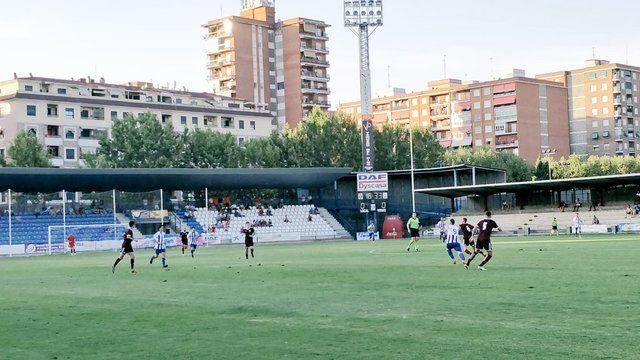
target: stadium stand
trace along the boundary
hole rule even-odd
[[[549,233],[553,217],[557,218],[559,228],[561,233],[565,233],[568,228],[572,226],[573,220],[575,213],[568,210],[564,212],[539,209],[541,211],[521,213],[517,211],[510,212],[500,211],[494,213],[493,218],[504,231],[509,232],[523,232],[525,228],[529,228],[531,232]],[[579,212],[583,225],[591,225],[594,214],[598,218],[601,225],[606,225],[613,227],[619,224],[640,224],[640,215],[632,217],[625,218],[625,212],[624,208],[608,209],[599,208],[599,211],[581,211]],[[456,214],[452,217],[460,221],[462,217],[467,217],[469,222],[474,225],[484,218],[484,215],[478,214],[469,215]]]
[[[44,244],[48,242],[48,226],[63,226],[63,217],[60,215],[36,215],[32,213],[16,213],[12,219],[12,244]],[[113,214],[104,213],[106,214],[66,215],[66,221],[70,231],[72,226],[81,225],[114,224]],[[83,229],[82,234],[82,238],[78,238],[79,241],[90,241],[105,240],[105,229],[99,227]],[[0,244],[9,244],[9,225],[8,216],[4,215],[0,218]]]
[[[313,205],[285,205],[281,208],[272,209],[272,216],[263,215],[259,215],[259,211],[255,206],[240,212],[243,216],[239,218],[233,214],[229,214],[229,220],[226,232],[238,234],[247,221],[251,223],[271,220],[273,226],[255,226],[256,234],[289,233],[299,233],[302,238],[329,239],[349,237],[348,232],[341,227],[335,219],[325,219],[331,215],[323,209],[318,209],[317,215],[312,215],[312,222],[308,218]],[[218,221],[226,215],[216,210],[208,211],[204,208],[197,208],[193,213],[193,218],[185,216],[185,211],[176,212],[185,225],[201,232],[225,221]],[[285,217],[290,221],[285,223]]]

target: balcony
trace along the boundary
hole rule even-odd
[[[329,53],[329,49],[327,47],[319,48],[313,47],[306,44],[302,43],[300,48],[302,52],[303,51],[312,51],[327,54]]]
[[[61,146],[63,145],[63,141],[62,137],[58,136],[45,136],[44,142],[45,146]]]
[[[228,74],[216,73],[216,74],[209,75],[207,79],[210,81],[226,81],[235,79],[236,75],[234,74]]]
[[[315,100],[311,99],[304,99],[302,103],[303,107],[306,108],[317,106],[323,108],[328,108],[330,107],[330,103],[326,101]]]
[[[305,86],[303,84],[302,89],[302,93],[322,94],[330,94],[330,92],[328,88],[326,87],[321,87],[315,86],[317,87]]]
[[[323,67],[327,67],[329,66],[329,62],[325,60],[316,57],[316,58],[304,56],[302,57],[301,58],[301,62],[303,66],[306,65],[314,65]]]
[[[208,61],[207,66],[207,67],[211,69],[215,69],[234,64],[234,61],[226,59],[221,59],[223,60],[217,59],[219,60],[214,60]]]
[[[318,81],[325,81],[325,82],[330,80],[330,78],[328,75],[318,74],[312,71],[307,71],[303,70],[301,73],[301,77],[302,79]]]
[[[616,94],[621,94],[621,91],[622,89],[620,85],[617,85],[613,87],[613,93]]]
[[[300,33],[300,38],[303,39],[313,39],[324,40],[328,40],[328,38],[325,32],[323,31],[319,31],[313,32],[301,30]]]
[[[88,147],[97,148],[99,145],[99,140],[94,138],[82,138],[82,137],[78,139],[78,146],[84,147]]]
[[[618,96],[614,98],[613,102],[614,106],[621,106],[622,104],[622,100],[620,96]]]
[[[439,121],[441,122],[436,122],[432,123],[431,130],[435,132],[449,130],[451,129],[451,121]]]
[[[519,145],[519,140],[505,141],[496,140],[496,146],[495,144],[496,149],[502,149],[513,148],[517,148]]]
[[[230,45],[221,45],[221,46],[209,48],[209,54],[217,54],[235,50],[234,49],[234,47]]]

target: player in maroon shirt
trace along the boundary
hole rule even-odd
[[[468,219],[466,217],[462,219],[462,222],[460,226],[463,236],[465,248],[464,250],[468,255],[472,255],[472,251],[468,249],[470,247],[475,250],[475,243],[472,237],[473,237],[473,232],[474,226],[468,223]]]
[[[467,262],[468,266],[471,262],[481,250],[485,250],[487,254],[484,260],[477,268],[481,270],[486,270],[484,266],[492,257],[491,232],[495,229],[502,231],[495,221],[491,220],[491,212],[487,210],[486,214],[486,218],[478,223],[476,229],[475,229],[478,234],[477,238],[476,247],[473,254]]]

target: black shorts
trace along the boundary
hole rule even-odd
[[[189,245],[188,244],[188,241],[182,240],[182,244],[185,246]]]
[[[197,244],[192,243],[190,246],[195,250],[197,248]]]
[[[558,230],[558,226],[552,226],[552,230]]]
[[[134,251],[132,247],[133,246],[126,246],[122,248],[121,253],[123,255],[130,253],[133,253]]]
[[[254,245],[254,244],[253,240],[245,240],[245,247],[253,247]]]
[[[474,246],[475,244],[474,240],[471,238],[464,238],[464,245],[467,246]]]
[[[492,250],[492,245],[490,241],[490,240],[483,241],[479,240],[478,239],[476,249],[479,250],[493,251]]]
[[[412,238],[414,237],[418,237],[420,236],[420,232],[419,229],[410,228],[410,233]]]

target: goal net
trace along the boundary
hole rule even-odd
[[[48,253],[69,252],[69,239],[72,235],[75,242],[76,251],[90,251],[119,249],[121,246],[123,235],[127,228],[124,224],[115,224],[72,225],[56,225],[48,226]]]

